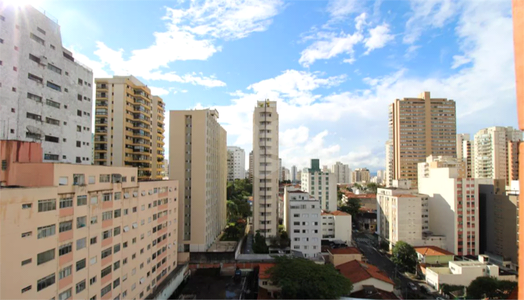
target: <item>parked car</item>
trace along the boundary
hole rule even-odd
[[[414,283],[410,282],[409,281],[408,285],[411,290],[416,291],[418,289],[416,285]]]

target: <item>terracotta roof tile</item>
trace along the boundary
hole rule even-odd
[[[339,272],[347,278],[354,284],[365,280],[370,278],[374,278],[393,285],[393,281],[383,272],[381,271],[375,266],[368,264],[361,263],[356,260],[354,260],[337,266],[336,269],[341,271]]]
[[[450,255],[454,255],[454,254],[448,251],[438,247],[434,246],[421,246],[413,248],[420,254],[424,256],[437,256]]]
[[[269,279],[270,277],[270,275],[266,272],[272,267],[276,265],[273,263],[262,263],[260,264],[259,265],[259,279]]]
[[[349,247],[345,248],[342,248],[328,249],[328,252],[335,255],[340,254],[363,254],[355,247]]]
[[[320,214],[323,215],[339,215],[343,216],[346,215],[350,215],[344,212],[340,211],[324,212],[324,211]]]

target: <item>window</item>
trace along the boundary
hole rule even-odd
[[[103,194],[103,196],[102,201],[104,202],[111,201],[111,198],[112,194],[110,193],[107,193]]]
[[[108,182],[110,182],[110,175],[108,174],[101,174],[99,180],[99,182],[103,183]]]
[[[57,143],[59,143],[59,138],[57,137],[52,136],[48,135],[45,135],[45,141]]]
[[[32,33],[30,33],[30,38],[42,45],[45,45],[45,41],[41,38]]]
[[[45,35],[46,33],[44,30],[38,27],[37,26],[37,31],[38,31],[43,34]]]
[[[30,285],[26,287],[21,290],[21,293],[24,293],[30,290],[31,290],[32,286]]]
[[[37,256],[37,265],[39,265],[52,260],[55,258],[55,250],[54,248],[40,253]]]
[[[66,300],[70,298],[71,298],[72,294],[72,290],[71,288],[59,294],[59,296],[58,300]]]
[[[27,93],[27,98],[35,101],[41,103],[43,98],[40,96],[35,95],[31,93]]]
[[[86,282],[85,279],[80,282],[76,284],[76,292],[77,294],[84,290],[85,290],[86,286]]]
[[[93,216],[91,219],[91,224],[96,224],[97,222],[97,216]]]
[[[114,228],[114,230],[113,235],[116,236],[120,234],[121,232],[121,227],[118,227]]]
[[[89,184],[95,184],[95,176],[89,176]]]
[[[112,219],[113,213],[112,211],[106,211],[108,212],[103,212],[102,215],[102,219],[103,221]]]
[[[78,250],[82,249],[86,247],[86,239],[88,238],[81,238],[76,241],[76,249]]]
[[[111,273],[112,267],[113,266],[109,266],[105,268],[101,271],[101,278],[105,277],[106,276]]]
[[[115,253],[118,253],[120,251],[121,247],[121,246],[120,244],[116,244],[115,246],[114,244],[114,248],[113,252]]]
[[[120,267],[120,261],[118,261],[114,263],[113,266],[113,271],[115,271],[119,269]]]
[[[87,216],[82,216],[84,217],[77,217],[77,228],[82,228],[86,226],[87,220]]]
[[[112,236],[111,231],[112,230],[107,230],[103,232],[102,236],[102,240],[104,240],[111,237]]]
[[[47,81],[47,87],[48,87],[57,91],[61,92],[61,88],[60,86],[53,83],[49,81]]]
[[[120,278],[119,278],[113,281],[113,288],[115,288],[119,286],[120,284]]]
[[[78,271],[84,269],[86,266],[86,260],[85,258],[81,260],[76,262],[76,271]]]
[[[112,248],[110,247],[106,249],[101,252],[101,258],[104,259],[106,257],[110,256],[112,252]]]
[[[64,221],[66,222],[61,222],[59,225],[59,231],[60,233],[72,230],[72,221]]]
[[[43,84],[43,80],[42,78],[30,73],[28,73],[28,79],[36,82],[40,84]]]
[[[111,291],[111,283],[105,287],[101,289],[101,295],[99,296],[103,297],[103,296]]]
[[[92,205],[93,204],[97,204],[98,202],[98,197],[96,196],[92,196],[90,201]]]
[[[47,276],[37,281],[37,291],[43,290],[44,289],[54,284],[56,279],[54,272],[53,274]]]
[[[81,147],[81,142],[79,141],[76,142],[76,147]]]
[[[62,70],[59,68],[51,64],[46,65],[48,66],[48,69],[57,73],[60,74],[62,73]]]
[[[116,209],[118,210],[114,210],[114,218],[119,218],[121,215],[121,209]]]
[[[114,196],[114,200],[120,200],[121,198],[121,192],[115,192]]]
[[[39,227],[37,230],[38,234],[38,239],[39,239],[54,235],[56,232],[56,225],[54,224],[50,225],[46,225],[48,226]]]
[[[64,208],[73,207],[73,199],[72,197],[70,198],[61,198],[60,201],[60,209]]]
[[[87,195],[80,195],[82,196],[77,196],[77,206],[82,206],[87,204]]]
[[[59,256],[62,256],[71,252],[72,250],[72,243],[66,243],[68,244],[61,245],[59,248]]]
[[[30,259],[27,259],[21,262],[22,267],[23,266],[28,264],[32,262],[32,261],[31,257]]]
[[[32,119],[37,121],[41,121],[41,116],[39,115],[27,112],[26,115],[26,116],[28,119]]]
[[[90,281],[90,285],[91,285],[95,283],[96,283],[96,276],[95,276],[91,278]]]
[[[66,267],[59,271],[59,278],[60,280],[67,277],[71,275],[72,271],[72,266],[67,266],[69,267]]]
[[[81,110],[77,110],[77,116],[82,116],[82,111]]]

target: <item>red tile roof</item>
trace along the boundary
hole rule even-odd
[[[320,214],[323,215],[350,215],[346,213],[341,211],[337,211],[327,212],[328,211],[324,212],[324,211]]]
[[[420,254],[424,256],[437,256],[450,255],[454,255],[454,254],[448,251],[438,247],[434,246],[419,246],[413,248]]]
[[[363,254],[355,247],[349,247],[345,248],[342,248],[328,249],[328,252],[335,255],[340,254]]]
[[[260,263],[259,266],[259,279],[269,279],[270,277],[270,275],[266,272],[272,267],[276,265],[273,263]]]
[[[362,263],[356,260],[354,260],[337,266],[336,269],[340,271],[341,274],[350,280],[353,284],[372,278],[394,285],[393,281],[383,272],[379,270],[376,266],[371,265]]]
[[[394,293],[381,290],[377,288],[376,289],[377,293],[371,294],[373,295],[368,295],[365,290],[361,290],[350,294],[350,297],[354,298],[365,299],[398,299],[398,298]]]

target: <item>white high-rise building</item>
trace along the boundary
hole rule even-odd
[[[92,70],[76,61],[71,52],[62,46],[60,27],[57,22],[31,6],[2,5],[0,27],[0,62],[0,139],[41,142],[44,162],[92,164],[92,140],[93,74]]]
[[[337,191],[336,189],[337,185],[334,173],[321,171],[319,167],[319,159],[311,159],[311,168],[305,168],[302,173],[301,182],[301,189],[309,194],[314,198],[319,200],[323,210],[329,211],[333,211],[337,210]]]
[[[386,187],[391,187],[392,185],[393,180],[394,176],[394,153],[393,142],[392,140],[388,140],[385,145],[386,151],[386,165],[385,176],[384,180]],[[390,135],[392,135],[392,129],[390,126]]]
[[[347,164],[344,164],[340,162],[336,162],[331,168],[331,172],[335,174],[335,179],[336,177],[337,184],[350,184],[351,182],[351,174],[352,174],[351,170]]]
[[[293,187],[286,187],[284,191],[284,223],[291,242],[290,246],[292,250],[301,252],[307,258],[316,257],[320,255],[321,249],[321,215],[320,202],[312,197],[307,193]]]
[[[227,146],[228,154],[228,158],[230,158],[230,161],[228,161],[228,181],[231,181],[235,179],[245,179],[245,152],[242,148],[235,146]],[[231,179],[229,177],[231,173]]]
[[[278,235],[278,202],[280,166],[279,151],[279,117],[277,111],[277,101],[258,101],[253,114],[253,222],[254,232],[258,231],[267,238]]]
[[[248,175],[248,179],[252,182],[253,182],[253,178],[254,164],[253,152],[252,150],[249,154],[249,158]]]
[[[508,142],[517,141],[522,140],[522,131],[509,127],[488,127],[490,128],[483,129],[476,133],[474,137],[474,178],[482,178],[503,179],[507,180],[509,186],[508,173],[509,166],[514,162],[508,162]],[[517,160],[517,156],[513,156],[513,160]]]
[[[296,166],[292,166],[291,169],[291,175],[290,173],[291,177],[291,181],[294,183],[298,181],[299,180],[297,176],[297,168]]]

